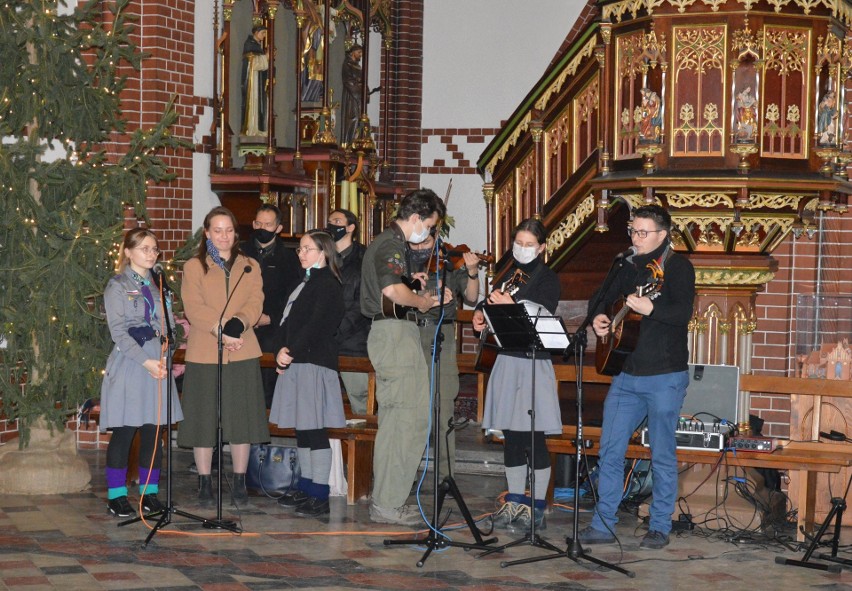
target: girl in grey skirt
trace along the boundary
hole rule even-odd
[[[319,516],[329,513],[329,478],[332,458],[327,428],[344,427],[345,421],[338,371],[338,347],[335,335],[344,314],[343,293],[337,252],[330,236],[322,231],[313,230],[302,237],[297,253],[306,274],[304,281],[291,295],[287,302],[276,340],[278,376],[269,419],[281,428],[295,428],[301,475],[296,489],[289,491],[278,500],[283,507],[295,507],[298,515]]]
[[[139,455],[139,479],[140,507],[147,513],[165,510],[157,496],[162,454],[161,427],[167,416],[167,379],[172,380],[172,392],[176,392],[172,376],[168,377],[160,335],[165,333],[164,315],[168,315],[169,326],[175,326],[171,308],[171,295],[163,282],[164,290],[160,292],[161,274],[154,275],[151,271],[157,261],[159,254],[157,238],[150,230],[136,228],[125,235],[118,262],[118,274],[107,283],[104,296],[106,315],[111,336],[115,344],[107,361],[101,392],[100,429],[113,431],[107,450],[106,477],[108,492],[108,511],[115,516],[126,517],[136,513],[128,501],[127,480],[128,455],[137,429],[142,437]],[[175,423],[183,418],[178,398],[173,397],[172,419]]]

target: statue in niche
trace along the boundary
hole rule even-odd
[[[836,126],[838,117],[838,113],[836,95],[835,91],[828,91],[823,97],[818,106],[817,127],[817,143],[821,146],[833,146],[836,142]]]
[[[267,121],[267,92],[269,62],[266,47],[267,29],[261,25],[255,25],[244,43],[243,51],[241,85],[243,100],[242,123],[241,133],[246,136],[254,137],[267,135],[266,125]]]
[[[640,143],[656,143],[660,142],[662,131],[661,99],[657,93],[646,87],[640,90],[642,99],[640,109],[641,117],[639,123],[639,139]]]
[[[325,7],[323,3],[316,8],[312,2],[308,1],[304,5],[308,13],[308,18],[302,30],[302,42],[301,99],[303,103],[322,103],[324,91],[324,63],[326,51],[324,35],[324,17]],[[328,40],[329,44],[333,42],[336,32],[333,23],[329,31]],[[335,16],[337,11],[331,8],[331,17]]]
[[[743,91],[739,92],[736,96],[736,118],[735,139],[737,143],[755,143],[757,127],[757,100],[752,91],[751,86],[747,86]]]
[[[346,58],[342,67],[342,80],[343,84],[341,144],[350,146],[355,136],[361,113],[363,73],[361,62],[363,54],[362,45],[354,44],[347,52]]]

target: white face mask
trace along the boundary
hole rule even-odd
[[[423,242],[428,238],[429,234],[429,230],[421,220],[421,224],[423,228],[422,233],[415,233],[413,232],[408,241],[413,244],[419,244]]]
[[[524,247],[514,243],[512,251],[513,256],[520,264],[527,264],[533,261],[538,255],[537,248],[533,246]]]

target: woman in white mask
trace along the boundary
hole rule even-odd
[[[535,441],[535,454],[531,459],[535,477],[534,500],[527,492],[528,465],[527,456],[531,441],[529,410],[532,404],[531,388],[533,367],[530,352],[501,352],[497,356],[488,383],[482,428],[502,431],[504,438],[504,460],[508,491],[503,505],[493,515],[494,527],[508,529],[516,533],[526,533],[534,514],[536,528],[544,528],[545,497],[551,475],[550,461],[545,442],[546,434],[561,434],[562,429],[556,381],[549,353],[535,359]],[[473,328],[480,332],[487,327],[481,307],[486,304],[497,305],[527,301],[541,306],[544,314],[554,315],[560,296],[560,284],[557,276],[542,260],[546,239],[545,229],[540,220],[530,218],[521,222],[514,230],[512,247],[513,265],[493,283],[497,288],[478,307],[473,316]]]

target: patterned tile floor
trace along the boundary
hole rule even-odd
[[[661,551],[638,550],[641,531],[634,516],[626,515],[617,529],[623,546],[595,546],[591,555],[634,571],[634,579],[582,560],[576,562],[564,557],[501,569],[501,561],[546,556],[550,552],[525,543],[479,559],[478,552],[452,547],[434,552],[420,569],[415,564],[425,552],[421,545],[385,546],[384,540],[412,532],[370,523],[366,501],[349,507],[341,497],[332,499],[331,515],[322,519],[300,518],[268,498],[252,497],[250,506],[241,512],[224,506],[223,516],[240,521],[242,535],[205,530],[196,521],[177,515],[143,548],[149,530],[143,522],[121,527],[106,513],[103,486],[104,452],[82,452],[93,468],[93,490],[82,493],[48,497],[0,496],[0,588],[17,591],[51,589],[132,589],[229,591],[234,590],[288,589],[336,590],[345,589],[465,591],[510,589],[589,590],[772,589],[776,591],[815,589],[822,591],[852,590],[852,570],[834,574],[775,564],[775,556],[802,557],[780,545],[726,541],[719,536],[706,537],[693,532],[674,537],[670,545]],[[503,478],[482,474],[459,474],[457,482],[475,517],[491,511],[503,487]],[[186,469],[191,460],[189,452],[175,452],[174,500],[176,509],[213,518],[215,511],[200,511],[191,501],[195,478]],[[572,527],[572,513],[556,509],[547,516],[547,528],[540,533],[545,540],[561,548]],[[456,541],[472,541],[470,532],[444,530]],[[451,523],[459,520],[456,502],[448,499]],[[516,540],[519,536],[499,532],[499,543]],[[431,494],[423,499],[431,517]],[[588,522],[589,513],[582,512],[580,526]],[[846,548],[840,555],[852,558]]]

